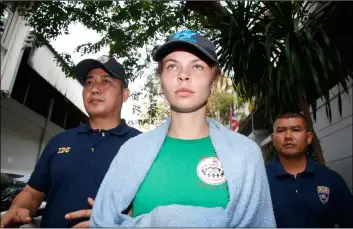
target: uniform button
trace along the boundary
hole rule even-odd
[[[103,138],[105,135],[104,131],[102,134]]]
[[[95,152],[95,148],[92,148],[92,152]]]
[[[296,193],[298,193],[298,190],[296,190]]]

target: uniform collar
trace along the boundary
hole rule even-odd
[[[125,119],[121,119],[121,121],[119,125],[114,128],[113,128],[109,130],[105,130],[108,132],[112,134],[120,136],[125,134],[126,133],[130,130],[129,126],[127,125]],[[84,124],[79,127],[79,133],[88,133],[94,131],[90,126],[89,124]]]
[[[285,170],[280,162],[278,155],[276,155],[274,159],[275,169],[275,175],[278,176],[288,175],[288,174]],[[310,173],[314,174],[315,172],[315,161],[309,156],[307,156],[307,164],[305,170],[304,169],[303,173]]]

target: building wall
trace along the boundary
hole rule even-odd
[[[314,128],[320,141],[322,147],[325,160],[327,166],[341,175],[353,193],[352,174],[352,155],[353,157],[352,148],[352,95],[352,82],[350,82],[349,92],[349,96],[345,93],[341,93],[342,97],[342,116],[340,116],[338,108],[338,90],[337,86],[332,89],[330,93],[332,99],[331,101],[332,121],[330,122],[326,115],[325,106],[322,106],[322,102],[320,98],[318,101],[317,120],[314,124]]]
[[[45,45],[38,48],[32,49],[28,61],[28,65],[30,66],[43,78],[52,86],[55,88],[72,103],[85,114],[87,115],[86,111],[83,104],[82,93],[83,86],[75,79],[67,77],[58,64],[52,51]]]
[[[257,144],[261,146],[261,144],[264,140],[265,139],[268,137],[269,133],[267,130],[254,130],[253,133],[252,131],[248,137],[255,141]]]
[[[40,139],[45,123],[45,118],[12,99],[1,96],[1,172],[13,172],[19,174],[29,174],[33,171],[36,161],[37,155],[39,151]],[[50,138],[64,130],[50,121],[48,125],[48,130],[44,138],[44,145],[46,145]]]
[[[55,101],[53,110],[58,109],[64,109],[65,114],[71,116],[63,121],[65,128],[75,125],[79,125],[78,120],[82,121],[87,114],[83,106],[82,95],[82,85],[76,80],[67,78],[55,61],[55,54],[46,46],[31,49],[30,57],[24,49],[30,31],[30,27],[26,26],[26,22],[23,18],[19,17],[18,12],[14,11],[6,22],[6,32],[3,33],[1,39],[1,156],[1,172],[29,174],[34,170],[37,157],[51,138],[58,133],[65,129],[49,121],[46,131],[43,142],[40,142],[46,120],[45,115],[41,114],[38,110],[46,109],[47,104],[42,104],[40,99],[33,101],[29,101],[30,95],[43,97],[47,96],[54,99]],[[48,83],[43,90],[36,90],[34,86],[29,87],[30,82],[39,82],[33,75],[34,71]],[[23,93],[21,99],[15,98],[13,93],[15,88]],[[20,85],[15,86],[15,82],[20,82],[18,77],[20,77],[26,86]],[[21,65],[24,71],[18,74]],[[21,103],[27,98],[26,105]],[[28,106],[38,103],[41,105],[35,106]],[[57,120],[61,117],[52,118],[52,120]],[[26,58],[22,58],[24,53],[26,53]]]
[[[8,28],[6,35],[6,39],[1,38],[1,92],[8,96],[11,94],[12,89],[18,69],[23,53],[23,47],[25,47],[27,37],[30,31],[30,27],[26,26],[26,21],[19,16],[17,11],[15,11],[9,25],[7,26]]]

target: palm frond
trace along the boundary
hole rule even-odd
[[[264,100],[267,116],[271,117],[278,112],[288,109],[299,109],[302,95],[306,97],[309,105],[313,111],[314,120],[316,117],[316,100],[320,97],[324,99],[327,110],[327,115],[331,120],[331,111],[329,91],[334,85],[339,83],[346,93],[348,90],[346,79],[353,72],[343,61],[340,54],[332,40],[322,28],[322,24],[331,10],[323,8],[321,15],[315,12],[309,13],[308,9],[311,5],[307,2],[275,2],[267,1],[263,2],[257,1],[246,2],[240,1],[226,1],[228,11],[232,13],[229,22],[224,24],[219,28],[221,33],[215,42],[219,48],[220,64],[225,71],[234,73],[232,79],[235,85],[241,85],[242,90],[238,92],[247,98],[255,98],[255,106],[262,100]],[[339,97],[339,109],[341,113],[342,101]]]

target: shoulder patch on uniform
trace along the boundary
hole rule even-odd
[[[317,186],[317,190],[319,198],[322,203],[322,204],[326,204],[328,202],[330,194],[330,188],[325,186]]]

